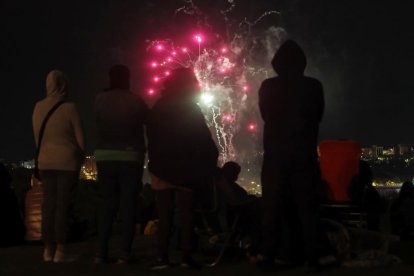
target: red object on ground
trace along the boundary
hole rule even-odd
[[[358,142],[349,140],[324,140],[319,144],[320,162],[320,166],[322,179],[326,184],[328,200],[335,201],[349,201],[348,190],[353,178],[359,174],[360,165],[361,147]]]

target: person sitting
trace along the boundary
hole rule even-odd
[[[383,201],[380,196],[377,190],[372,186],[373,179],[372,172],[368,162],[361,160],[360,163],[359,175],[353,180],[349,188],[348,192],[351,202],[361,207],[361,209],[367,213],[367,229],[375,231],[379,231],[381,214],[385,213],[385,207]]]
[[[4,164],[0,163],[0,216],[2,220],[2,225],[0,229],[0,247],[16,245],[22,243],[25,231],[23,222],[17,199],[15,194],[10,184],[12,179],[7,169]]]
[[[397,199],[392,203],[390,211],[390,217],[391,227],[392,233],[400,236],[402,240],[410,239],[414,238],[414,212],[413,214],[414,206],[414,185],[408,181],[403,184],[401,188]]]
[[[148,156],[149,160],[148,169],[151,175],[151,185],[155,192],[155,201],[159,219],[158,228],[157,257],[152,269],[158,270],[170,267],[169,252],[170,235],[174,225],[174,219],[179,218],[175,222],[179,225],[182,256],[182,266],[197,269],[202,267],[192,258],[193,248],[192,243],[193,231],[194,191],[212,177],[217,164],[218,151],[197,101],[200,91],[197,79],[192,68],[178,68],[171,72],[171,76],[165,80],[160,99],[154,105],[150,113],[147,131],[148,143]]]
[[[227,213],[221,216],[227,218],[237,216],[239,216],[239,223],[241,232],[250,238],[250,242],[249,253],[254,255],[258,253],[258,248],[260,241],[260,226],[261,222],[260,211],[260,199],[253,195],[249,195],[246,190],[239,185],[236,181],[238,180],[241,169],[240,165],[232,160],[223,165],[220,171],[219,177],[217,182],[217,186],[220,196],[223,200],[222,209]],[[227,230],[222,218],[221,223],[223,230]]]

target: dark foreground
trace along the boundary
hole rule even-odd
[[[96,265],[92,263],[94,252],[94,241],[92,240],[71,244],[71,251],[79,255],[79,260],[73,263],[67,264],[46,264],[41,261],[42,247],[39,245],[29,245],[14,247],[0,249],[0,276],[49,275],[57,276],[70,275],[118,276],[125,275],[213,275],[217,276],[222,275],[228,276],[237,275],[267,275],[271,274],[284,275],[305,275],[303,267],[280,271],[276,273],[262,273],[244,259],[237,261],[225,259],[219,266],[212,268],[204,268],[200,271],[195,271],[180,267],[176,267],[161,271],[152,271],[149,269],[152,259],[154,242],[152,237],[144,236],[137,236],[135,243],[135,250],[136,254],[133,263],[126,265],[107,264],[103,265]],[[362,275],[414,275],[414,242],[402,242],[391,245],[390,253],[398,256],[402,259],[403,263],[389,267],[373,268],[356,268],[334,267],[326,269],[315,275],[334,275],[336,276],[347,275],[357,276]],[[113,257],[116,257],[116,252],[113,252]],[[204,257],[203,261],[208,261]],[[202,260],[200,256],[198,259]]]

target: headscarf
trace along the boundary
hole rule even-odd
[[[46,79],[46,85],[47,97],[52,97],[56,96],[64,98],[67,97],[68,91],[68,81],[66,75],[62,72],[56,69],[49,72]]]

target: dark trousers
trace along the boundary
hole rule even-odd
[[[159,257],[168,257],[168,247],[173,224],[175,212],[178,216],[179,221],[178,221],[181,245],[181,249],[184,255],[189,255],[191,251],[191,245],[193,225],[192,221],[193,215],[193,193],[194,192],[176,189],[169,189],[165,190],[156,191],[156,202],[159,219],[158,230],[158,236],[157,253]]]
[[[99,241],[99,254],[106,257],[108,253],[108,243],[110,238],[112,226],[117,214],[119,207],[121,208],[120,216],[122,221],[121,224],[122,236],[121,249],[124,256],[130,256],[133,238],[135,234],[137,214],[137,206],[138,194],[142,186],[143,164],[139,162],[121,161],[99,161],[97,164],[99,185],[102,198],[100,210],[100,217],[98,229]]]
[[[40,170],[40,175],[42,180],[43,190],[42,221],[42,233],[44,244],[53,244],[51,243],[66,244],[68,233],[68,225],[70,206],[79,177],[79,173],[75,171],[45,170]]]
[[[316,259],[316,243],[317,213],[317,194],[316,187],[318,179],[318,172],[316,160],[307,164],[296,163],[295,160],[284,159],[280,157],[276,158],[268,157],[265,152],[263,163],[261,179],[262,183],[263,216],[262,219],[262,252],[265,256],[274,257],[280,243],[282,224],[283,219],[289,215],[289,202],[293,202],[297,209],[305,247],[305,256],[308,262],[314,262]]]

